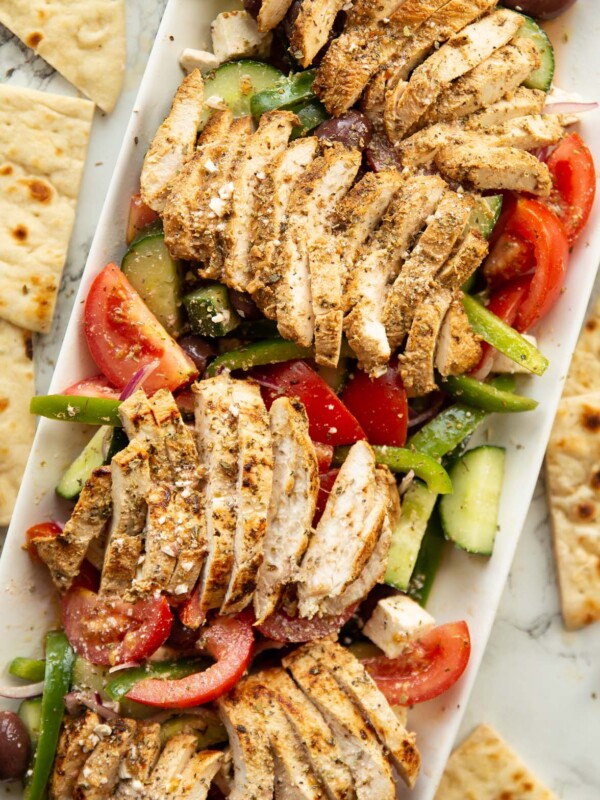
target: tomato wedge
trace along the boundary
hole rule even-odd
[[[56,538],[62,531],[62,527],[54,522],[44,522],[35,524],[26,530],[25,537],[25,543],[24,547],[33,561],[41,561],[37,548],[35,539],[49,539]]]
[[[306,619],[290,616],[280,609],[270,616],[261,624],[256,627],[262,635],[272,640],[279,642],[298,643],[311,641],[324,638],[339,631],[353,615],[358,604],[354,604],[345,610],[342,614],[334,616],[313,617],[312,619]]]
[[[126,239],[127,244],[130,244],[143,229],[159,219],[159,215],[142,201],[140,194],[135,194],[131,197],[128,221]]]
[[[121,600],[107,601],[100,599],[96,593],[81,586],[72,588],[63,596],[61,610],[63,626],[68,639],[76,653],[94,664],[103,665],[114,665],[140,660],[150,655],[164,643],[170,634],[173,618],[168,603],[164,597],[130,603]]]
[[[144,704],[162,708],[186,708],[210,702],[229,690],[237,683],[247,669],[253,652],[254,636],[252,626],[252,618],[250,614],[243,614],[238,617],[218,617],[210,624],[203,637],[203,642],[208,652],[217,662],[204,671],[179,679],[172,680],[150,679],[142,680],[133,687],[126,696],[130,700]]]
[[[562,139],[546,161],[553,179],[554,189],[549,200],[550,207],[556,210],[565,228],[570,246],[575,242],[588,220],[593,206],[596,190],[596,175],[593,159],[587,146],[577,133],[571,133]]]
[[[325,472],[330,468],[333,459],[334,449],[332,445],[324,444],[320,442],[313,442],[318,462],[318,468],[320,473]]]
[[[396,365],[392,364],[382,376],[372,379],[363,371],[356,369],[344,389],[341,398],[345,405],[358,421],[371,444],[403,447],[406,441],[408,418],[408,404],[403,382]]]
[[[105,398],[119,400],[120,396],[120,390],[108,381],[104,374],[83,379],[70,386],[63,390],[62,394],[81,397],[92,397]]]
[[[84,328],[89,349],[92,357],[106,378],[121,390],[140,368],[155,360],[160,364],[144,382],[143,386],[149,393],[164,387],[172,391],[189,383],[198,373],[192,360],[169,335],[147,307],[117,265],[113,263],[104,268],[94,280],[85,303]]]
[[[460,621],[439,626],[413,642],[402,656],[391,660],[383,656],[365,659],[362,662],[390,704],[408,706],[435,698],[453,686],[462,675],[469,661],[471,650],[469,630],[466,621]]]
[[[312,440],[334,446],[353,443],[366,437],[364,431],[359,423],[324,380],[304,361],[295,360],[253,369],[251,375],[261,386],[264,400],[268,407],[279,395],[296,396],[303,403],[309,419],[309,432]]]

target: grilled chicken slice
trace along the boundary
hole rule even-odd
[[[206,469],[208,478],[204,487],[204,496],[206,512],[208,554],[200,579],[199,594],[199,604],[202,611],[221,607],[232,570],[238,498],[236,492],[239,456],[238,422],[239,412],[234,403],[234,381],[224,375],[194,384],[197,445],[201,460]]]
[[[387,296],[383,312],[383,321],[390,346],[393,351],[401,344],[411,327],[412,321],[418,307],[429,293],[431,281],[438,271],[450,256],[454,246],[463,232],[475,204],[471,196],[446,190],[439,205],[409,257],[404,263],[400,272]]]
[[[332,265],[310,255],[318,239],[324,235],[335,206],[349,188],[359,168],[361,158],[359,150],[350,150],[335,142],[332,147],[327,148],[322,156],[316,158],[298,181],[291,195],[285,233],[274,268],[282,276],[277,286],[277,321],[281,335],[304,346],[311,346],[315,332],[315,326],[321,316],[341,310],[341,265],[336,263]]]
[[[153,395],[150,401],[153,414],[162,434],[175,486],[179,489],[184,489],[196,486],[203,470],[200,464],[198,453],[192,432],[184,423],[181,414],[172,394],[168,390],[162,389]]]
[[[339,686],[333,676],[313,657],[311,644],[300,648],[283,659],[283,664],[291,673],[297,684],[323,715],[334,735],[347,765],[353,777],[358,800],[394,800],[396,793],[391,767],[377,738],[370,725],[366,723],[354,703]]]
[[[33,540],[40,558],[48,566],[54,583],[61,592],[68,590],[79,571],[91,541],[100,538],[112,511],[111,480],[111,467],[100,467],[94,471],[84,486],[70,518],[61,533],[55,537],[39,537]]]
[[[292,112],[276,110],[262,116],[257,131],[248,138],[247,144],[240,154],[239,159],[233,170],[233,186],[231,198],[231,209],[226,222],[222,237],[224,250],[223,281],[229,286],[239,291],[246,291],[252,277],[249,261],[249,257],[254,231],[254,219],[260,208],[256,201],[257,190],[260,183],[265,177],[265,170],[269,163],[285,150],[293,127],[299,121]]]
[[[126,595],[126,599],[133,600],[160,591],[166,591],[177,563],[179,534],[184,522],[184,511],[178,506],[177,495],[170,484],[163,483],[152,485],[147,495],[147,514],[145,532],[145,551],[140,572],[134,581]]]
[[[479,110],[490,106],[515,92],[532,71],[538,68],[541,62],[538,47],[528,38],[516,38],[515,40],[498,49],[480,64],[442,91],[418,125],[423,128],[422,123],[429,124],[467,116]]]
[[[118,412],[124,429],[130,440],[137,439],[145,446],[149,454],[150,475],[152,482],[163,481],[169,481],[173,478],[173,474],[167,453],[164,435],[155,418],[150,401],[143,390],[139,389],[119,406]]]
[[[429,296],[419,304],[416,309],[405,349],[399,357],[399,369],[408,397],[419,397],[437,389],[434,372],[435,355],[438,338],[443,321],[452,299],[452,295],[449,290],[433,285]]]
[[[120,772],[121,779],[113,796],[117,800],[145,800],[145,784],[159,757],[161,746],[160,725],[154,722],[138,721],[134,740],[127,753]]]
[[[269,742],[260,717],[245,694],[243,683],[237,685],[229,694],[218,699],[217,703],[220,716],[227,730],[234,766],[234,781],[228,800],[272,800],[274,793],[274,760],[269,746]]]
[[[135,737],[136,731],[136,721],[129,719],[117,718],[117,719],[97,725],[94,732],[98,741],[82,768],[77,778],[73,794],[74,800],[105,800],[111,796],[119,779],[119,770],[122,763],[125,759]]]
[[[206,262],[209,258],[205,238],[205,223],[210,201],[213,196],[212,186],[218,181],[221,162],[228,151],[229,133],[233,120],[233,113],[227,108],[213,113],[202,131],[195,154],[181,171],[174,182],[162,213],[165,241],[171,255],[175,258]]]
[[[369,23],[375,23],[384,19],[391,17],[406,0],[354,0],[352,4],[347,11],[347,20],[348,28],[352,28]]]
[[[312,617],[320,611],[321,604],[327,599],[339,596],[359,575],[372,554],[377,543],[388,501],[375,491],[375,458],[371,447],[362,440],[353,445],[339,473],[327,502],[325,510],[303,559],[298,576],[298,596],[300,617]]]
[[[455,252],[446,262],[435,278],[438,283],[452,290],[457,290],[465,283],[482,263],[488,252],[488,243],[479,231],[471,229],[457,247]]]
[[[514,92],[473,114],[466,121],[467,127],[484,130],[501,125],[512,119],[525,116],[541,114],[546,102],[546,93],[540,90],[532,90],[520,85]],[[519,42],[530,42],[526,39],[520,39]]]
[[[387,701],[358,659],[348,650],[336,642],[322,641],[310,645],[310,654],[318,663],[320,668],[331,673],[340,687],[359,708],[365,719],[371,726],[384,746],[400,776],[409,787],[414,786],[420,767],[420,755],[416,747],[414,734],[408,734],[405,728],[400,723]]]
[[[257,186],[253,238],[253,245],[250,251],[250,271],[253,276],[248,288],[255,302],[267,318],[275,320],[277,308],[276,297],[276,286],[280,277],[273,268],[282,239],[282,226],[285,220],[291,195],[295,185],[315,156],[318,146],[316,136],[297,139],[266,167],[264,179]]]
[[[264,559],[258,571],[256,590],[254,596],[254,608],[258,624],[274,612],[282,596],[284,588],[295,579],[300,561],[308,545],[319,490],[318,467],[316,453],[308,432],[308,418],[301,402],[281,396],[274,401],[269,411],[271,436],[273,449],[273,480],[264,546]]]
[[[320,777],[327,796],[332,800],[354,800],[355,794],[351,775],[343,760],[341,751],[331,730],[321,714],[289,676],[286,671],[280,668],[273,668],[264,673],[264,684],[283,710],[294,729],[304,752],[316,774]]]
[[[308,67],[320,51],[327,43],[336,17],[346,3],[346,0],[303,0],[296,18],[294,22],[290,39],[290,49],[295,59],[301,63],[304,68]]]
[[[149,454],[146,448],[140,441],[133,439],[126,448],[114,456],[111,463],[112,481],[112,500],[113,512],[103,565],[100,589],[100,595],[123,595],[134,579],[143,544],[142,533],[145,527],[147,506],[146,498],[150,485]]]
[[[156,764],[152,771],[146,784],[144,797],[148,800],[164,800],[172,795],[176,796],[182,781],[183,775],[190,761],[195,754],[198,742],[197,737],[191,734],[181,733],[168,740],[164,747]]]
[[[400,503],[396,483],[392,475],[386,467],[377,467],[376,476],[376,493],[382,495],[382,502],[388,504],[388,510],[383,519],[377,543],[371,556],[365,565],[359,577],[354,581],[336,598],[328,598],[321,604],[321,609],[324,614],[334,616],[341,614],[352,605],[364,599],[375,586],[382,581],[386,573],[388,556],[392,535],[391,516],[389,507],[391,495],[395,494],[395,506],[399,518]]]
[[[386,369],[391,353],[382,317],[389,286],[395,279],[416,237],[440,201],[446,185],[442,179],[436,176],[418,176],[407,179],[392,201],[379,228],[367,243],[356,260],[351,272],[346,301],[349,313],[345,321],[345,331],[351,346],[359,360],[359,366],[372,375],[377,375]]]
[[[400,92],[396,103],[391,109],[393,114],[386,114],[385,120],[386,131],[391,142],[400,141],[436,101],[437,97],[455,80],[474,68],[500,48],[508,43],[524,22],[523,16],[507,9],[500,9],[465,27],[445,44],[437,50],[422,64],[414,70],[406,87]]]
[[[51,800],[72,800],[74,788],[80,771],[83,767],[89,755],[98,741],[98,736],[94,731],[101,723],[100,717],[91,711],[86,711],[82,717],[66,720],[58,743],[55,763],[51,778],[50,791]]]
[[[267,32],[275,28],[284,18],[291,5],[292,0],[263,0],[261,4],[257,19],[259,32],[263,33]]]
[[[444,147],[436,155],[435,162],[440,172],[451,180],[461,183],[467,183],[479,191],[500,189],[521,192],[526,192],[540,196],[548,196],[552,188],[552,180],[547,165],[539,161],[534,155],[514,147],[490,147],[484,142]]]
[[[156,212],[162,211],[174,180],[187,161],[191,159],[194,153],[198,128],[203,108],[203,81],[200,71],[196,69],[185,77],[177,91],[168,115],[158,130],[145,157],[140,180],[142,200]]]
[[[513,118],[494,128],[487,130],[485,142],[491,146],[500,147],[515,147],[525,150],[529,150],[554,144],[560,140],[565,134],[564,125],[570,123],[571,119],[562,115],[549,115],[537,114]],[[484,131],[483,127],[476,114],[468,124],[469,130]]]
[[[230,580],[221,609],[222,614],[238,613],[250,602],[256,586],[257,572],[263,560],[263,543],[267,526],[267,520],[273,477],[273,460],[269,422],[269,416],[262,398],[259,385],[247,380],[233,382],[233,405],[239,417],[238,434],[238,457],[236,491],[237,505],[237,516],[233,547],[233,561]]]
[[[168,797],[177,800],[206,800],[207,795],[214,777],[218,771],[223,760],[223,754],[219,751],[204,750],[193,755],[182,772],[181,780],[178,786]]]
[[[442,376],[466,374],[474,369],[480,360],[482,351],[479,337],[475,334],[470,325],[462,303],[462,292],[457,291],[454,296],[445,318],[438,338],[435,362],[436,368]]]

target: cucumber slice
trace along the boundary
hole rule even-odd
[[[555,64],[554,49],[548,36],[535,20],[528,16],[523,14],[525,22],[516,34],[518,37],[531,39],[537,48],[541,58],[541,65],[538,69],[534,70],[524,82],[524,86],[531,89],[536,89],[548,92],[551,86],[555,69]]]
[[[402,514],[398,523],[392,534],[392,538],[388,558],[388,564],[384,580],[386,584],[394,587],[403,591],[407,591],[417,559],[423,538],[438,495],[429,491],[425,485],[419,481],[414,481],[404,495],[402,501]]]
[[[63,498],[71,500],[77,498],[87,480],[91,477],[92,472],[105,463],[104,452],[109,443],[113,430],[112,426],[101,426],[80,454],[65,471],[56,488],[56,493]]]
[[[435,508],[429,520],[425,534],[422,540],[417,559],[407,591],[408,595],[422,606],[426,606],[433,584],[439,568],[446,543],[439,518],[439,510]]]
[[[250,106],[251,98],[257,93],[272,88],[285,77],[282,72],[269,64],[247,59],[225,63],[219,67],[204,80],[204,98],[218,97],[223,100],[232,111],[236,118],[250,113]],[[200,130],[204,127],[211,113],[212,108],[205,106],[199,125]]]
[[[496,196],[481,197],[472,213],[469,221],[470,225],[480,231],[483,236],[488,240],[499,218],[502,209],[503,199],[502,195],[494,195]]]
[[[215,338],[224,336],[239,326],[242,320],[231,304],[227,289],[223,284],[212,282],[196,289],[184,296],[183,302],[187,312],[191,329],[194,334]]]
[[[105,690],[108,672],[106,668],[93,664],[80,656],[76,656],[73,667],[72,676],[72,686],[78,689],[88,689],[99,693],[103,700],[110,699]]]
[[[154,233],[140,239],[130,246],[122,261],[121,270],[152,312],[170,334],[176,337],[181,333],[183,321],[181,302],[181,271],[180,262],[172,259],[164,241],[164,236],[160,233]]]
[[[467,452],[457,460],[450,472],[454,490],[453,494],[443,496],[440,501],[440,517],[445,536],[459,547],[471,553],[490,556],[492,553],[498,526],[498,514],[504,474],[505,458],[505,449],[493,446],[482,446]]]
[[[114,456],[125,448],[129,443],[129,439],[123,428],[116,427],[112,429],[112,434],[108,448],[105,461],[106,464],[110,464]]]
[[[18,714],[26,729],[33,749],[35,749],[39,739],[41,726],[42,704],[42,696],[24,700],[20,705],[18,709]]]

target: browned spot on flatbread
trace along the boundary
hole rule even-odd
[[[585,329],[591,332],[595,331],[597,327],[597,321],[594,319],[589,319],[585,324]]]
[[[0,168],[0,175],[5,176],[11,175],[13,172],[13,167],[9,164],[5,165]]]
[[[596,470],[592,475],[590,481],[590,485],[592,488],[596,490],[600,490],[600,470]]]
[[[11,232],[13,236],[18,242],[25,242],[28,236],[28,231],[26,227],[22,225],[17,225]]]
[[[37,200],[38,202],[46,204],[50,202],[52,195],[50,187],[46,184],[38,180],[34,179],[27,182],[28,183],[29,193],[32,199]]]
[[[41,22],[45,21],[46,17],[46,13],[43,9],[39,9],[37,12],[38,18],[40,22]]]
[[[588,407],[584,411],[582,417],[582,422],[584,427],[593,432],[596,432],[600,430],[600,412],[594,409]]]
[[[595,507],[592,503],[584,502],[579,503],[576,509],[576,514],[582,521],[593,520],[596,515],[596,511]]]
[[[25,42],[28,46],[32,48],[36,48],[40,43],[44,37],[41,32],[33,32],[26,37]]]
[[[33,360],[33,351],[32,338],[31,334],[27,332],[23,332],[23,342],[26,354],[28,359]]]
[[[6,398],[0,398],[0,413],[6,410],[6,409],[9,405],[9,400]]]

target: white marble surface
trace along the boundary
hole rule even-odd
[[[562,628],[543,485],[540,480],[476,685],[465,714],[461,736],[483,720],[495,726],[562,800],[599,800],[600,788],[600,625],[569,635]],[[129,51],[125,89],[117,107],[110,117],[96,112],[77,220],[52,333],[35,341],[39,390],[47,387],[80,276],[135,95],[166,0],[127,0],[128,43]],[[0,26],[0,81],[73,95],[75,90]]]

